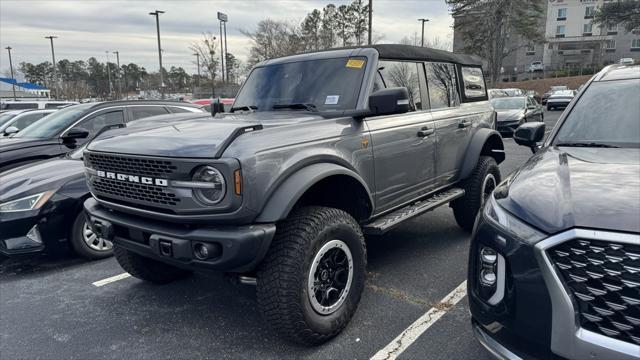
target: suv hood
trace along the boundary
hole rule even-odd
[[[210,158],[215,156],[221,147],[225,147],[234,138],[236,131],[260,125],[267,127],[279,126],[319,118],[300,111],[276,111],[244,114],[225,114],[218,117],[198,119],[168,123],[156,124],[150,123],[144,126],[111,130],[99,136],[89,144],[88,150],[104,152],[165,157],[203,158]]]
[[[626,232],[640,232],[640,166],[640,149],[608,148],[588,148],[548,147],[533,157],[510,177],[505,184],[506,188],[496,192],[497,202],[508,211],[532,225],[550,234],[574,227],[614,230]]]
[[[4,202],[8,200],[20,198],[30,195],[52,190],[56,190],[69,181],[76,178],[84,176],[84,169],[83,162],[79,160],[67,159],[62,158],[60,159],[52,159],[26,165],[6,171],[2,173],[2,181],[0,181],[0,202]]]

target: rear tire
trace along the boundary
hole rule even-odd
[[[127,272],[136,278],[156,284],[165,284],[185,277],[191,274],[191,272],[148,258],[139,255],[135,253],[115,245],[113,250],[116,259],[122,268]]]
[[[494,158],[487,156],[480,156],[477,165],[473,172],[468,178],[464,180],[462,186],[465,191],[465,195],[451,203],[456,221],[460,227],[467,231],[472,231],[476,217],[485,200],[500,182],[501,180],[500,170]]]
[[[314,206],[302,208],[293,212],[287,219],[278,225],[276,235],[266,256],[258,271],[257,294],[258,306],[266,321],[287,340],[306,345],[316,345],[331,339],[344,329],[356,311],[364,288],[366,273],[366,253],[364,239],[359,224],[347,213],[338,209]]]
[[[93,260],[109,257],[113,255],[113,244],[106,240],[99,238],[91,229],[87,224],[84,212],[79,212],[74,221],[69,238],[71,247],[75,253],[85,258]]]

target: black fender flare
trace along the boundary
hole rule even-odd
[[[279,221],[285,219],[294,206],[307,190],[320,181],[331,176],[338,175],[344,175],[352,178],[359,182],[368,195],[370,208],[373,209],[373,200],[370,189],[361,177],[355,172],[342,166],[332,163],[315,163],[298,170],[283,181],[267,200],[262,210],[256,220],[259,223],[267,223]]]
[[[478,161],[484,147],[487,142],[491,142],[493,143],[490,156],[494,157],[497,163],[501,163],[505,159],[504,146],[501,135],[496,130],[485,128],[481,128],[476,132],[467,148],[466,154],[462,164],[459,179],[464,179],[471,175]]]

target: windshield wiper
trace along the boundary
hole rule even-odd
[[[607,144],[595,142],[561,142],[556,144],[556,146],[575,147],[579,147],[610,148],[618,148],[618,146]]]
[[[310,103],[293,103],[291,104],[279,104],[273,105],[272,109],[281,109],[285,108],[296,109],[304,109],[309,111],[316,112],[318,111],[315,105]]]
[[[254,105],[246,105],[242,106],[232,107],[229,112],[233,112],[237,110],[246,110],[252,112],[258,109],[258,107]]]

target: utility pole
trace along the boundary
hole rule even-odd
[[[220,22],[220,41],[221,47],[220,51],[221,61],[220,65],[221,67],[222,83],[226,82],[225,81],[224,61],[223,33],[222,28],[223,21],[221,19]]]
[[[225,21],[223,22],[224,32],[224,51],[225,67],[226,77],[226,81],[229,82],[229,73],[228,62],[227,64],[228,59],[227,54],[228,54],[227,49],[228,51],[227,44],[226,25],[227,21]]]
[[[57,79],[57,68],[56,64],[54,48],[53,39],[58,38],[57,36],[46,36],[45,39],[50,39],[52,55],[53,67],[53,78],[54,86],[56,93],[56,98],[59,98],[58,84]]]
[[[106,67],[107,67],[108,79],[109,89],[108,96],[109,100],[111,98],[112,90],[112,86],[110,70],[109,61],[109,51],[105,51],[107,59]]]
[[[211,85],[212,95],[212,99],[215,98],[215,81],[214,83],[215,77],[215,68],[212,66],[211,73],[211,81],[212,79]],[[213,66],[214,58],[214,54],[213,48],[210,52],[211,60],[210,59],[211,63]]]
[[[421,42],[421,46],[424,47],[424,24],[429,21],[429,19],[423,18],[417,20],[422,22],[422,33]]]
[[[222,80],[224,84],[225,78],[228,82],[228,71],[226,68],[226,43],[227,45],[226,38],[226,23],[228,20],[228,15],[220,12],[217,12],[217,17],[220,22],[220,33],[221,55],[221,66]],[[223,33],[223,22],[224,24],[224,34]],[[224,44],[223,41],[224,40]]]
[[[162,73],[163,68],[162,63],[162,54],[160,37],[159,22],[159,15],[165,13],[164,11],[155,10],[154,12],[150,12],[149,15],[155,16],[156,20],[157,34],[158,52],[159,58],[160,74],[160,78],[161,98],[164,99],[165,97],[164,88],[163,71]]]
[[[119,51],[115,51],[112,53],[116,54],[117,60],[117,70],[116,75],[117,89],[117,93],[118,99],[120,99],[122,94],[120,75],[120,68],[119,55]]]
[[[9,46],[8,45],[5,49],[9,50],[8,51],[9,60],[10,66],[10,72],[12,80],[12,89],[14,101],[17,101],[15,89],[16,80],[14,77],[14,73],[12,64],[11,49],[13,49]]]
[[[201,54],[197,53],[192,54],[196,56],[197,66],[197,71],[196,86],[198,89],[199,92],[200,88],[200,55]]]
[[[371,45],[372,43],[372,0],[369,0],[368,17],[368,45]]]

